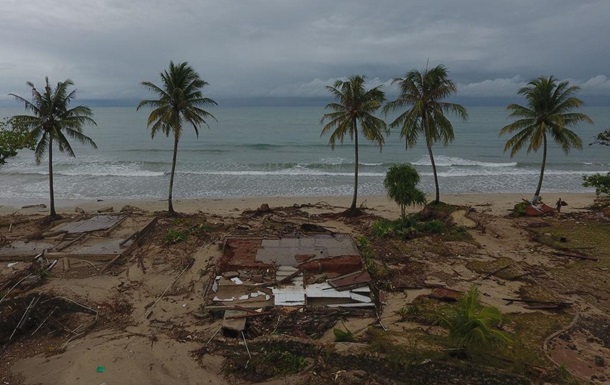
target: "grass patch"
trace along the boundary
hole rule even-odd
[[[374,222],[371,227],[371,234],[377,238],[390,238],[411,239],[418,236],[434,234],[443,234],[448,233],[448,227],[443,221],[435,219],[424,221],[417,220],[417,215],[412,215],[407,217],[394,220],[381,219]]]
[[[424,348],[421,343],[419,336],[410,334],[409,339],[403,344],[397,343],[393,338],[392,334],[375,328],[369,328],[366,333],[366,337],[369,343],[368,348],[372,352],[384,355],[391,368],[396,371],[408,370],[411,365],[419,363],[426,359],[440,359],[443,355],[439,350],[435,350],[428,348]]]
[[[560,250],[567,250],[599,258],[601,263],[606,267],[610,266],[610,227],[605,223],[594,221],[571,220],[553,223],[549,226],[542,228],[535,228],[531,229],[536,235],[536,240],[541,243]]]
[[[442,306],[438,301],[423,297],[415,302],[404,306],[395,312],[400,316],[400,320],[404,322],[405,321],[417,322],[423,325],[433,325],[437,323],[438,319],[436,315],[438,311]]]
[[[442,234],[442,240],[449,242],[462,242],[475,243],[474,239],[465,227],[461,226],[448,227],[448,231]]]
[[[215,227],[207,223],[190,224],[194,222],[180,218],[173,221],[171,226],[164,235],[162,239],[163,244],[167,245],[171,245],[183,242],[187,240],[191,236],[199,238],[207,237],[211,233],[217,229]]]
[[[501,353],[505,357],[514,360],[516,370],[523,373],[527,373],[530,367],[535,366],[550,368],[554,367],[553,363],[548,362],[542,348],[544,340],[553,333],[560,330],[569,325],[574,316],[566,311],[551,315],[537,312],[535,313],[522,313],[506,314],[507,321],[514,330],[514,342],[511,350],[507,349]]]
[[[466,264],[466,267],[471,270],[480,274],[484,274],[493,275],[500,278],[508,280],[514,279],[523,274],[523,271],[513,259],[506,257],[501,257],[491,261],[471,261]]]
[[[176,244],[185,241],[188,237],[188,232],[185,230],[181,230],[172,228],[171,227],[163,237],[162,240],[163,244],[168,245]]]

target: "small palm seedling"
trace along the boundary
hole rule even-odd
[[[507,344],[511,342],[509,335],[497,327],[502,323],[503,317],[499,310],[495,307],[483,306],[480,301],[480,293],[477,287],[473,287],[460,298],[457,304],[441,309],[438,315],[438,319],[440,324],[449,330],[449,336],[456,340],[462,350],[485,347],[496,344]]]

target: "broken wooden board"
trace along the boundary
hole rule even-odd
[[[225,329],[234,331],[241,332],[245,330],[246,322],[246,317],[243,317],[248,314],[248,312],[239,310],[225,310],[224,316],[222,324],[222,328]]]

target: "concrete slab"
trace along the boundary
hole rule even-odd
[[[127,216],[117,215],[100,215],[84,220],[66,223],[60,225],[53,228],[48,232],[64,231],[68,233],[84,233],[109,229],[124,220]]]

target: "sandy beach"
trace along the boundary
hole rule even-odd
[[[297,205],[323,203],[333,206],[348,208],[351,202],[351,196],[309,196],[307,197],[269,197],[231,198],[174,200],[174,207],[176,211],[186,213],[201,213],[224,216],[240,213],[245,210],[253,210],[265,203],[272,207],[283,207]],[[518,203],[525,199],[531,199],[531,194],[521,193],[479,193],[475,194],[441,194],[441,201],[451,204],[472,207],[479,211],[486,212],[496,215],[505,215]],[[126,205],[131,205],[150,212],[154,212],[167,210],[167,200],[114,200],[110,201],[76,200],[55,200],[56,208],[59,213],[74,213],[76,208],[81,208],[87,212],[91,212],[110,207],[116,212]],[[569,204],[561,210],[567,212],[582,209],[591,204],[596,197],[594,193],[551,193],[543,195],[543,201],[552,208],[559,197]],[[386,196],[358,196],[358,205],[373,210],[377,214],[392,219],[398,217],[400,213],[397,205]],[[0,215],[15,214],[27,214],[44,213],[49,208],[34,207],[26,208],[22,206],[43,204],[48,206],[48,200],[32,202],[16,202],[0,203]],[[413,212],[418,211],[420,207],[410,207],[409,211]],[[433,200],[434,196],[428,196],[428,201]]]

